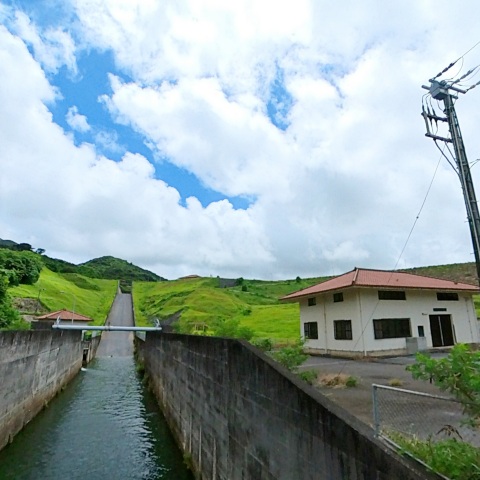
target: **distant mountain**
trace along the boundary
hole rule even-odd
[[[78,265],[60,259],[52,258],[44,254],[45,250],[37,248],[36,252],[40,255],[45,266],[51,270],[58,273],[74,273],[83,275],[92,278],[120,280],[131,284],[132,281],[165,281],[166,279],[150,271],[141,268],[127,261],[110,256],[100,257]],[[32,250],[31,245],[24,243],[17,243],[13,241],[0,239],[0,248],[4,248],[12,250]]]
[[[78,265],[78,273],[94,278],[117,279],[135,281],[163,281],[167,279],[161,277],[150,271],[141,268],[132,264],[132,263],[110,256],[103,256]]]
[[[16,242],[10,240],[6,240],[0,239],[0,248],[7,248],[12,249],[16,244],[17,246]]]

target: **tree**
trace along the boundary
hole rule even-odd
[[[8,295],[7,290],[9,282],[8,277],[4,273],[0,272],[0,329],[9,328],[13,323],[18,322],[20,318],[18,313],[12,306],[10,297]]]
[[[8,277],[10,285],[27,284],[34,284],[38,280],[43,264],[39,255],[29,251],[15,251],[4,249],[0,249],[0,267]]]
[[[416,356],[416,363],[407,367],[415,379],[430,380],[443,391],[447,391],[454,395],[462,404],[465,412],[474,422],[480,421],[480,351],[473,351],[468,345],[462,344],[457,344],[451,350],[446,358],[438,359],[434,359],[427,355],[419,353]]]

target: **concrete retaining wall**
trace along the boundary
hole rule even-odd
[[[374,438],[372,430],[246,342],[209,337],[148,333],[145,342],[137,339],[137,353],[143,361],[153,389],[173,432],[191,464],[197,478],[234,480],[239,479],[302,480],[306,479],[393,480],[436,479],[437,477],[412,461],[399,457]]]
[[[83,363],[86,364],[90,363],[94,359],[96,355],[97,350],[101,340],[101,334],[95,335],[91,339],[82,341],[83,359]]]
[[[81,331],[65,331],[29,330],[0,332],[0,449],[10,442],[13,438],[55,395],[67,383],[74,377],[81,367],[82,363],[82,352]]]

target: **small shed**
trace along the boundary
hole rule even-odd
[[[59,320],[60,324],[75,325],[80,325],[84,326],[88,325],[88,323],[93,321],[93,319],[75,312],[64,309],[56,311],[35,318],[31,325],[35,328],[49,328],[55,323]]]
[[[387,271],[356,268],[349,272],[313,286],[282,297],[282,302],[298,302],[300,306],[300,332],[305,341],[305,348],[311,353],[353,356],[398,355],[436,347],[448,347],[458,343],[479,344],[479,333],[472,295],[480,293],[478,286],[395,271]]]

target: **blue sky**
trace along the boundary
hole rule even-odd
[[[425,138],[421,112],[422,84],[477,43],[473,0],[460,10],[443,0],[433,8],[428,0],[386,4],[370,1],[346,5],[314,0],[217,3],[206,0],[132,0],[0,1],[0,104],[0,166],[0,236],[46,249],[47,254],[78,263],[104,255],[115,255],[170,278],[191,274],[254,278],[291,278],[341,273],[357,266],[384,269],[469,261],[473,259],[460,185],[446,160],[441,162],[422,214],[406,247],[405,243],[440,158],[433,144]],[[469,156],[478,158],[477,128],[478,96],[474,90],[456,103]],[[478,47],[464,57],[458,76],[480,62]]]

